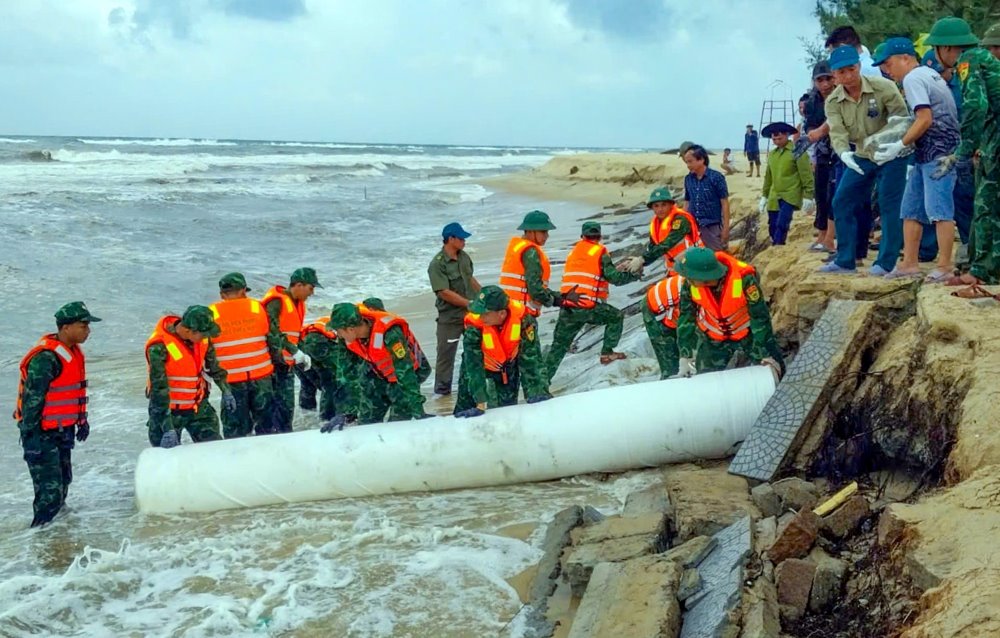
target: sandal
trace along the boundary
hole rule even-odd
[[[600,355],[600,363],[603,365],[608,365],[614,361],[619,360],[623,360],[627,358],[626,354],[618,352],[612,352],[612,353]]]
[[[981,281],[968,273],[965,273],[961,275],[955,275],[945,280],[945,286],[977,286],[981,284]]]
[[[924,283],[934,284],[937,283],[943,283],[949,280],[952,276],[950,272],[942,271],[938,269],[933,269],[924,279]]]
[[[952,296],[964,299],[969,299],[992,298],[997,299],[998,295],[993,294],[978,284],[973,284],[967,287],[951,293]]]

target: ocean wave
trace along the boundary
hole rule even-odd
[[[24,158],[30,161],[37,162],[44,162],[55,161],[50,151],[42,150],[38,150],[34,151],[30,151],[23,154]]]
[[[211,139],[169,138],[145,139],[100,139],[78,138],[77,141],[84,144],[93,145],[107,145],[118,146],[125,145],[179,147],[190,146],[238,146],[237,142],[220,141]]]
[[[36,139],[22,139],[12,138],[0,137],[0,143],[21,144],[36,143]]]

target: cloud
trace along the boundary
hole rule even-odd
[[[606,0],[564,0],[568,14],[573,22],[585,28],[595,28],[615,37],[628,38],[647,37],[667,32],[672,15],[665,0],[630,0],[626,2],[610,2]]]

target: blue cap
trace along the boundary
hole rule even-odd
[[[945,72],[944,66],[939,61],[932,47],[923,57],[920,64],[931,68],[939,73]]]
[[[831,70],[836,70],[851,66],[860,63],[859,53],[855,47],[848,45],[844,45],[837,48],[832,51],[828,60]]]
[[[917,55],[914,44],[909,38],[901,37],[894,37],[886,40],[880,48],[880,50],[873,60],[872,66],[877,67],[887,61],[890,56],[902,54],[907,54],[917,58]]]
[[[443,227],[442,233],[443,239],[446,240],[451,237],[455,237],[459,239],[465,239],[471,236],[471,233],[465,231],[461,225],[457,222],[452,222]]]

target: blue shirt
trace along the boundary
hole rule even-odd
[[[729,196],[727,183],[725,178],[720,172],[707,167],[705,174],[699,180],[694,173],[689,173],[684,179],[685,193],[685,199],[688,203],[686,208],[695,218],[699,225],[709,226],[722,223],[722,205],[721,200]]]
[[[747,133],[745,135],[744,153],[752,154],[759,154],[759,140],[757,132]]]

